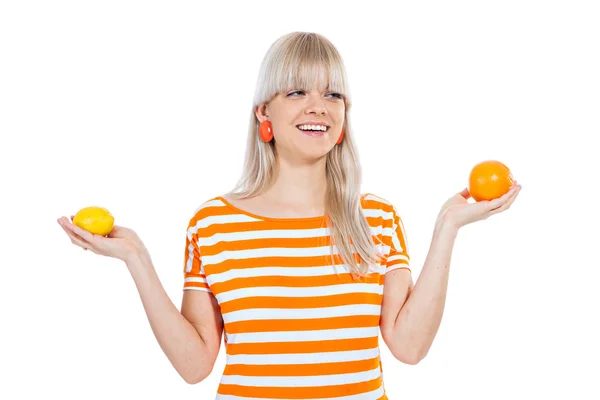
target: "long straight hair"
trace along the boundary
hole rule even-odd
[[[349,116],[349,112],[352,104],[342,58],[333,44],[323,36],[315,33],[295,32],[282,36],[271,45],[262,61],[257,82],[249,124],[246,152],[243,173],[233,190],[227,194],[232,198],[239,199],[249,198],[261,194],[269,188],[274,178],[275,150],[273,141],[266,143],[259,139],[259,129],[260,123],[255,114],[256,107],[272,100],[276,95],[292,88],[315,88],[325,77],[331,90],[341,94],[345,102],[344,137],[341,143],[334,146],[326,157],[326,175],[327,185],[325,201],[326,218],[331,238],[330,243],[332,262],[335,266],[334,244],[338,251],[342,261],[348,268],[353,277],[363,277],[369,273],[369,265],[377,262],[381,259],[374,244],[371,232],[361,208],[361,168],[357,151],[353,141],[353,132]]]

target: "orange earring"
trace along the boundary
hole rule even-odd
[[[342,129],[341,133],[336,143],[336,144],[340,144],[342,141],[344,134],[344,129]]]
[[[273,135],[272,124],[267,119],[260,124],[259,129],[259,134],[261,139],[265,142],[269,142],[273,139]]]

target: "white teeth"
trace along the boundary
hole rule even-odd
[[[327,127],[326,126],[318,125],[299,125],[298,128],[302,130],[315,130],[326,131],[327,129]]]

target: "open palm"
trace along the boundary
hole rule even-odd
[[[66,217],[60,217],[57,221],[61,226],[70,239],[73,244],[86,250],[90,250],[95,253],[101,255],[115,258],[126,261],[132,256],[145,250],[145,247],[137,234],[132,229],[121,226],[115,225],[112,230],[106,237],[101,235],[93,234],[77,226],[72,223],[73,215],[70,222]]]
[[[517,184],[515,180],[513,185],[507,193],[496,199],[488,201],[481,201],[469,204],[468,200],[471,196],[467,188],[449,198],[441,208],[438,218],[448,222],[458,229],[458,228],[477,221],[486,219],[492,215],[502,212],[508,209],[515,200],[522,186]]]

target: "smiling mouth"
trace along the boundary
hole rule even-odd
[[[317,137],[321,137],[329,130],[328,126],[325,131],[321,130],[303,130],[298,127],[297,128],[298,130],[304,134],[308,136]]]
[[[301,129],[300,127],[304,125],[297,125],[296,128],[308,135],[314,136],[317,135],[321,135],[328,131],[330,127],[328,126],[324,126],[325,128],[325,130],[319,129]],[[311,125],[309,125],[304,126],[307,127]],[[320,128],[320,125],[316,125],[319,126]]]

